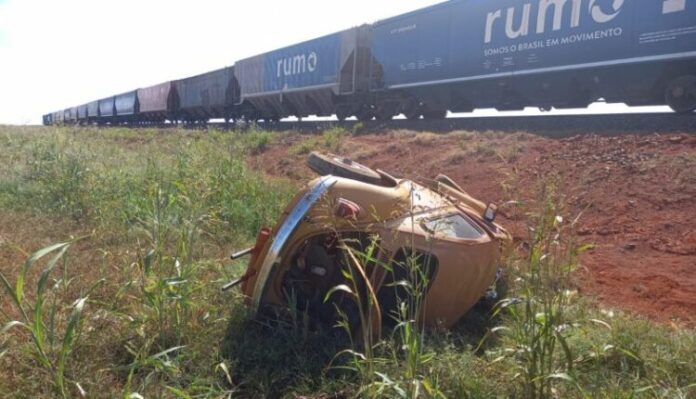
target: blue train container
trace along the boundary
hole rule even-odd
[[[57,125],[58,125],[62,124],[64,119],[64,115],[63,111],[57,111],[53,113],[52,114],[52,124]]]
[[[545,102],[573,98],[576,89],[585,102],[601,97],[639,104],[664,103],[664,81],[685,72],[696,58],[696,6],[683,0],[534,0],[526,2],[515,0],[454,0],[376,23],[373,27],[371,47],[375,62],[371,72],[371,86],[373,90],[400,90],[441,107],[462,102],[463,108],[500,105],[511,99],[519,105],[541,105]],[[666,76],[666,67],[676,69],[673,76]],[[440,91],[445,85],[451,92]],[[434,89],[428,94],[423,88]]]
[[[100,117],[99,110],[99,101],[93,101],[87,104],[87,115],[89,120],[91,121],[95,120]]]
[[[337,115],[340,120],[355,114],[359,119],[388,118],[400,113],[412,118],[420,117],[441,118],[451,111],[470,111],[476,108],[521,109],[527,106],[537,106],[543,109],[584,107],[599,99],[631,105],[668,105],[678,112],[690,112],[696,109],[696,0],[452,0],[365,26],[343,31],[239,61],[234,66],[87,104],[88,120],[115,123],[136,121],[149,122],[177,119],[193,122],[217,118],[237,118],[274,120],[288,116]],[[84,110],[63,110],[51,116],[51,123],[73,122],[84,117]]]
[[[129,121],[133,119],[137,116],[138,112],[138,105],[137,90],[117,95],[114,99],[114,103],[116,115],[119,119],[125,121]]]
[[[99,115],[102,120],[113,118],[116,115],[115,110],[115,97],[108,97],[98,101],[99,107]]]
[[[336,111],[332,96],[353,94],[356,90],[357,55],[361,34],[366,28],[355,28],[322,37],[239,61],[235,65],[237,79],[240,85],[240,103],[249,102],[258,113],[258,117],[265,119],[276,119],[291,115],[301,116],[312,115],[331,115]]]
[[[77,120],[81,122],[87,121],[88,117],[88,106],[89,105],[85,104],[84,105],[78,106],[77,109]]]
[[[63,122],[66,123],[75,123],[77,120],[77,112],[78,108],[76,107],[70,107],[72,108],[68,108],[63,111]]]

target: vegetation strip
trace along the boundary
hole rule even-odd
[[[248,319],[240,297],[218,291],[222,284],[243,272],[243,265],[225,261],[229,252],[250,243],[259,227],[271,224],[294,193],[293,183],[268,177],[247,168],[246,157],[266,152],[276,137],[263,131],[239,133],[111,129],[0,128],[0,258],[3,288],[0,297],[0,396],[7,397],[446,397],[689,397],[695,394],[696,334],[691,330],[659,325],[604,308],[580,295],[567,278],[585,247],[575,243],[576,214],[570,214],[562,183],[553,175],[537,182],[538,202],[521,206],[529,229],[528,244],[508,260],[508,297],[500,303],[482,303],[452,331],[422,331],[408,305],[397,328],[373,346],[365,339],[352,341],[332,328],[311,329],[299,316],[295,323],[271,322],[260,324]],[[317,138],[313,146],[341,150],[346,132],[333,131]],[[360,279],[360,267],[371,258],[369,249],[350,253],[355,279]],[[416,286],[405,301],[419,300]],[[300,145],[291,150],[300,155],[308,150]]]

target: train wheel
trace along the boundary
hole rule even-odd
[[[423,115],[425,119],[434,120],[441,119],[445,119],[447,115],[447,110],[429,110],[423,113]]]
[[[404,111],[404,115],[407,119],[411,120],[415,120],[420,118],[422,115],[423,114],[416,109],[414,110],[412,110]]]
[[[382,112],[378,112],[376,116],[376,119],[380,121],[389,121],[393,119],[394,115],[393,115],[389,113]]]
[[[668,85],[665,96],[667,104],[677,113],[689,113],[696,110],[696,76],[687,75],[677,78]]]
[[[344,121],[351,116],[349,111],[340,108],[336,110],[336,116],[339,121]]]
[[[405,112],[404,115],[408,120],[415,120],[420,119],[422,115],[420,112],[415,111],[413,112]]]
[[[412,99],[407,102],[407,103],[403,105],[402,112],[407,119],[412,120],[418,119],[422,116],[421,105]]]
[[[367,108],[360,110],[356,115],[359,121],[364,122],[370,121],[374,118],[374,114],[372,110]]]

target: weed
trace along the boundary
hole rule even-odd
[[[360,122],[356,122],[352,127],[352,134],[355,136],[357,136],[363,133],[365,128],[364,123]]]
[[[46,145],[36,145],[32,150],[31,156],[28,162],[28,170],[26,178],[31,182],[36,182],[41,189],[37,194],[41,197],[39,202],[43,208],[49,211],[67,212],[76,220],[86,216],[89,210],[87,197],[89,194],[87,186],[91,177],[91,171],[87,165],[86,155],[79,150],[69,149],[61,143],[55,141]]]
[[[690,330],[661,325],[616,311],[604,312],[596,302],[578,296],[568,279],[580,251],[573,242],[573,222],[555,217],[565,214],[561,184],[548,185],[539,197],[540,209],[517,206],[515,216],[533,221],[529,245],[509,261],[510,300],[499,304],[495,318],[481,305],[452,331],[424,331],[418,320],[418,300],[426,256],[406,251],[398,261],[379,265],[389,271],[399,298],[397,312],[381,314],[394,328],[379,339],[378,326],[366,321],[375,318],[376,300],[367,294],[361,271],[378,257],[379,247],[349,245],[347,287],[362,304],[365,331],[358,329],[360,322],[350,323],[353,341],[327,328],[308,329],[301,311],[292,322],[262,324],[248,318],[240,294],[220,294],[219,285],[244,271],[242,263],[225,263],[227,252],[252,240],[259,228],[273,223],[296,189],[293,185],[247,169],[245,157],[268,148],[271,133],[194,132],[174,129],[20,128],[0,128],[0,207],[9,220],[28,220],[15,226],[21,237],[35,236],[37,243],[94,231],[79,253],[61,244],[25,257],[36,260],[28,267],[1,264],[0,315],[5,329],[0,344],[0,397],[86,396],[123,397],[432,397],[692,397],[696,392],[696,335]],[[345,151],[346,135],[338,131],[304,140],[310,148]],[[674,158],[674,181],[689,185],[692,160],[688,156]],[[467,153],[489,153],[476,147],[478,140],[461,138]],[[398,132],[393,139],[416,138],[415,132]],[[0,259],[13,259],[5,244]],[[518,198],[518,192],[506,189],[506,198]],[[518,135],[521,147],[532,136]],[[488,327],[494,331],[478,346]]]
[[[411,240],[411,248],[399,251],[387,265],[380,260],[379,237],[374,236],[366,248],[357,248],[353,243],[345,241],[342,246],[346,265],[343,273],[346,283],[336,286],[327,293],[325,301],[338,292],[348,295],[358,309],[357,332],[355,323],[345,310],[337,306],[337,312],[341,317],[337,326],[345,331],[351,342],[351,347],[340,352],[335,356],[350,355],[350,368],[360,376],[361,383],[360,396],[373,397],[394,396],[417,398],[424,392],[429,396],[436,397],[441,394],[435,383],[423,373],[423,368],[433,357],[424,351],[425,328],[423,321],[423,305],[434,267],[432,256],[416,250]],[[384,289],[394,291],[395,308],[387,309],[389,314],[381,314],[382,307],[366,271],[381,268],[391,275],[391,281]],[[395,324],[392,334],[393,343],[387,344],[391,357],[379,356],[376,351],[380,346],[376,339],[381,336],[383,326],[387,325]],[[391,364],[400,371],[395,375],[386,370],[385,364]],[[412,208],[410,222],[415,223],[415,214]]]
[[[495,155],[495,149],[491,146],[483,143],[480,143],[476,144],[472,152],[475,155],[481,157],[491,157]]]
[[[692,188],[696,188],[696,155],[692,154],[683,154],[676,156],[672,162],[672,167],[677,179],[683,184]]]
[[[432,133],[421,133],[417,135],[416,135],[412,142],[417,145],[425,147],[429,147],[433,146],[437,142],[439,138],[436,134]]]
[[[340,152],[342,148],[343,143],[346,133],[344,129],[338,128],[333,128],[324,132],[322,136],[323,148],[331,152],[336,153]]]
[[[70,354],[80,341],[82,314],[90,294],[103,280],[98,281],[83,295],[68,306],[60,302],[58,296],[53,291],[60,286],[68,287],[70,280],[61,280],[50,289],[49,280],[53,271],[64,257],[71,243],[62,243],[41,249],[32,255],[24,264],[13,287],[5,276],[0,272],[0,280],[7,295],[12,299],[15,309],[20,315],[19,319],[7,322],[0,333],[5,334],[14,329],[19,329],[29,336],[32,357],[36,360],[38,366],[45,370],[51,377],[56,394],[64,398],[69,397],[68,383],[80,384],[66,377],[66,371]],[[37,282],[34,300],[30,301],[25,293],[28,272],[38,261],[53,253],[55,254],[46,265]],[[8,349],[0,350],[0,357],[6,353]]]
[[[569,291],[568,278],[574,267],[571,237],[567,237],[553,183],[542,188],[542,208],[536,217],[537,222],[532,230],[532,241],[527,259],[519,277],[521,286],[517,297],[503,300],[498,306],[496,312],[504,312],[510,318],[510,325],[493,330],[502,332],[514,345],[503,350],[504,356],[512,356],[517,371],[521,376],[519,380],[524,398],[547,398],[552,396],[552,391],[557,381],[574,381],[572,376],[574,356],[567,340],[567,331],[573,326],[566,314],[569,303]]]
[[[306,155],[312,152],[319,149],[334,153],[338,153],[341,151],[346,133],[345,130],[338,128],[333,128],[324,132],[321,137],[315,137],[301,141],[300,143],[294,145],[289,149],[289,153],[296,156],[301,155]]]
[[[518,162],[520,154],[524,151],[523,147],[517,144],[513,144],[513,145],[499,152],[498,151],[498,155],[504,163],[508,164]]]
[[[306,155],[310,153],[316,149],[318,145],[318,141],[315,139],[308,139],[294,145],[289,149],[289,153],[292,155],[298,156],[302,155]]]
[[[265,131],[261,131],[253,129],[244,134],[243,137],[244,146],[247,152],[251,155],[257,155],[263,153],[267,148],[270,143],[272,138],[272,133]]]

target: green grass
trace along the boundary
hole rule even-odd
[[[227,254],[251,242],[259,227],[272,224],[297,188],[294,183],[271,178],[249,169],[244,158],[265,151],[275,138],[268,132],[238,133],[112,129],[30,128],[0,127],[0,217],[20,222],[0,229],[0,271],[5,281],[0,298],[0,397],[153,397],[206,398],[231,397],[398,397],[469,398],[512,397],[688,398],[696,396],[696,333],[609,310],[577,293],[567,278],[576,266],[572,229],[573,215],[566,215],[559,184],[540,185],[540,207],[527,209],[530,230],[529,247],[509,260],[510,300],[493,307],[482,303],[451,331],[421,331],[414,310],[404,313],[402,327],[375,345],[355,344],[329,327],[313,331],[299,323],[262,325],[249,319],[238,293],[220,293],[221,285],[242,273],[243,264],[226,261]],[[330,131],[312,140],[311,149],[341,150],[345,132]],[[356,270],[368,254],[355,253]]]
[[[289,150],[290,155],[306,155],[314,151],[327,151],[333,153],[339,153],[342,148],[344,139],[346,135],[346,131],[339,128],[333,128],[322,133],[321,136],[306,139],[294,145]]]

